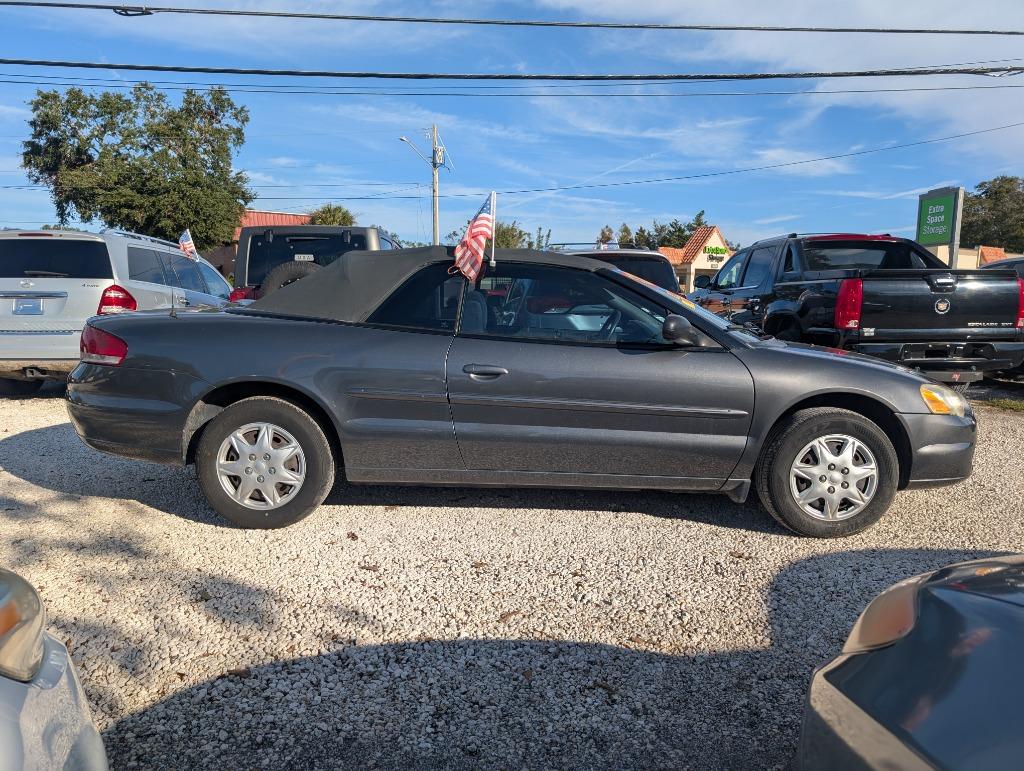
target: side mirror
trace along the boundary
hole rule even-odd
[[[703,289],[708,288],[711,284],[711,277],[704,275],[700,275],[695,278],[694,284],[695,288],[699,289]]]
[[[673,314],[668,315],[663,323],[662,332],[662,336],[666,341],[678,345],[699,345],[699,338],[700,334],[685,317]]]

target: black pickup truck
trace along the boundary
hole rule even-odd
[[[854,351],[879,357],[921,370],[934,379],[965,386],[992,371],[1012,369],[1024,361],[1024,281],[1011,270],[952,270],[914,241],[887,235],[791,235],[756,242],[733,255],[713,278],[699,277],[690,299],[738,324],[751,324],[776,337]]]

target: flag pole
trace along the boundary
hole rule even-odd
[[[490,267],[492,268],[496,267],[495,254],[495,244],[497,232],[496,201],[496,192],[491,190],[491,211],[493,226],[491,244]]]

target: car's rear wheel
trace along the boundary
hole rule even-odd
[[[771,515],[786,527],[802,535],[817,537],[840,537],[860,532],[875,523],[890,506],[898,486],[899,463],[891,441],[877,425],[858,413],[837,408],[815,408],[798,411],[783,421],[770,436],[755,469],[754,480],[760,499]]]
[[[2,378],[0,381],[0,397],[21,398],[31,396],[38,392],[42,387],[45,381],[41,379],[25,380]]]
[[[213,509],[237,525],[247,528],[279,528],[295,523],[312,513],[325,499],[334,482],[335,464],[331,447],[320,425],[306,412],[291,402],[271,397],[251,397],[228,406],[205,427],[196,451],[197,473],[202,490]]]

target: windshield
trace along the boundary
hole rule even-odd
[[[0,239],[0,278],[62,278],[107,279],[114,277],[106,245],[99,241],[37,237],[37,238]]]
[[[910,243],[904,242],[826,241],[811,241],[804,242],[803,255],[808,271],[818,271],[860,269],[919,269],[941,267],[947,267],[926,258],[913,249]]]
[[[248,253],[248,269],[246,275],[246,284],[253,286],[260,285],[271,270],[284,263],[293,261],[310,262],[323,266],[330,264],[343,254],[350,251],[367,249],[365,235],[346,232],[329,234],[324,233],[294,234],[276,234],[271,239],[262,233],[251,238]]]
[[[714,328],[734,335],[741,338],[748,343],[756,343],[760,339],[757,335],[733,324],[698,305],[685,297],[666,290],[644,279],[617,268],[612,268],[613,271],[654,291],[664,300],[668,309],[673,310],[680,306]]]
[[[672,266],[668,261],[661,258],[636,255],[621,255],[604,253],[596,258],[614,265],[618,268],[670,292],[679,292],[679,284]]]

